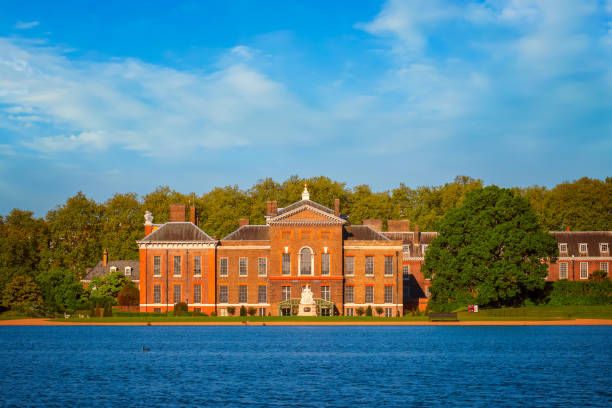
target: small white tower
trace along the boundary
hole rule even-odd
[[[304,187],[304,189],[302,195],[302,200],[309,200],[310,198],[309,193],[307,189],[307,185],[305,182]]]

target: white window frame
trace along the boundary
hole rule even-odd
[[[331,273],[331,255],[328,253],[322,253],[321,256],[321,275],[324,276],[329,276]],[[324,265],[327,264],[327,269],[328,270],[324,271]]]
[[[559,252],[564,253],[568,252],[567,251],[567,243],[559,243]]]
[[[559,265],[559,279],[568,279],[569,271],[569,267],[568,262],[560,262]],[[565,268],[564,275],[563,277],[563,267]]]
[[[301,248],[300,249],[298,253],[298,276],[313,276],[314,274],[314,252],[311,247],[306,246]],[[310,273],[302,273],[302,256],[303,258],[302,251],[306,249],[310,250]]]
[[[609,268],[608,262],[606,261],[604,262],[600,262],[600,270],[601,270],[607,273],[609,272],[608,268]]]
[[[161,285],[153,285],[153,303],[156,304],[161,304]]]
[[[385,317],[393,317],[393,309],[388,307],[384,309]]]
[[[239,285],[238,303],[248,303],[248,286],[246,285]],[[244,298],[243,295],[243,287],[244,289]]]
[[[331,297],[331,290],[330,286],[321,286],[321,299],[328,301],[330,301]]]
[[[157,255],[153,256],[153,276],[156,277],[160,277],[161,275],[161,256]]]
[[[281,254],[281,274],[285,276],[290,276],[291,274],[291,253],[285,252]],[[289,267],[286,270],[285,266]]]
[[[229,266],[228,268],[229,262],[227,257],[221,257],[219,261],[219,276],[222,277],[227,277],[229,268]]]
[[[372,286],[365,286],[364,299],[364,303],[374,303],[374,287]],[[370,298],[370,300],[367,299]],[[367,293],[370,292],[372,293]]]
[[[248,257],[240,257],[239,260],[239,277],[247,277],[248,275]]]
[[[581,280],[588,279],[589,275],[589,269],[588,267],[589,263],[587,262],[580,262],[580,278]]]
[[[265,316],[266,316],[266,308],[261,307],[259,308],[258,309],[258,316],[262,317]]]
[[[173,287],[173,304],[176,304],[182,301],[182,286],[179,284],[174,284]],[[177,287],[178,288],[178,294],[177,292]],[[178,302],[177,300],[178,298]]]
[[[201,255],[195,255],[193,258],[193,276],[196,277],[201,277],[202,275],[202,259]],[[195,267],[198,266],[198,268]]]
[[[408,254],[406,255],[410,256],[410,245],[408,244],[404,245],[402,245],[402,250],[403,254]]]
[[[426,253],[428,249],[428,247],[430,245],[427,244],[422,244],[422,253],[424,257]]]
[[[393,286],[384,286],[384,303],[393,303]]]
[[[373,277],[375,273],[374,258],[374,256],[365,256],[364,267],[364,275],[367,276]],[[369,263],[368,261],[371,261],[371,269],[370,267],[371,273],[368,273],[368,269]]]
[[[285,285],[286,286],[281,286],[281,300],[283,301],[291,299],[291,286]]]
[[[410,265],[402,265],[402,275],[404,279],[409,279],[410,275]]]
[[[344,266],[345,270],[345,276],[354,276],[354,261],[355,257],[353,256],[345,256],[345,262]],[[349,269],[348,267],[349,263],[351,267]],[[350,260],[350,262],[346,262]]]
[[[600,252],[605,253],[609,252],[609,247],[608,243],[600,243]]]
[[[267,303],[267,286],[265,285],[258,285],[258,303],[263,303],[263,304]],[[262,287],[263,289],[263,298],[262,295]]]
[[[197,284],[193,286],[193,292],[194,290],[193,296],[193,300],[194,304],[201,304],[202,295],[201,290],[201,285]],[[198,295],[197,297],[197,292],[199,292],[199,296]],[[198,296],[199,297],[199,301],[198,298]]]
[[[109,270],[111,272],[115,272],[117,271],[117,267],[115,266],[111,266]]]
[[[579,253],[583,254],[588,253],[588,244],[586,243],[579,243]],[[584,245],[584,250],[582,249],[583,247]]]
[[[131,276],[132,274],[132,267],[128,266],[127,265],[124,269],[124,275],[127,276]]]
[[[267,258],[265,257],[259,257],[258,260],[258,276],[267,276]]]
[[[229,290],[228,285],[220,285],[219,288],[219,303],[224,304],[229,303]],[[223,297],[225,297],[225,298],[223,301]]]
[[[345,311],[345,316],[354,316],[354,312],[353,308],[346,308]]]
[[[182,257],[179,255],[173,255],[173,276],[176,277],[181,277],[182,273]],[[177,271],[177,258],[178,260],[178,274]]]
[[[388,277],[392,277],[394,273],[393,272],[393,268],[394,264],[393,260],[393,256],[385,256],[384,263],[384,276]],[[390,266],[388,269],[388,260],[390,260]],[[389,268],[389,272],[388,270]]]
[[[345,303],[354,303],[354,286],[345,286]],[[349,291],[350,293],[350,300],[349,297]]]

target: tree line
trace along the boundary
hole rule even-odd
[[[361,224],[365,218],[382,218],[385,228],[387,219],[408,219],[419,225],[421,231],[435,231],[439,222],[448,211],[458,207],[468,193],[483,188],[483,181],[462,175],[443,185],[411,188],[403,184],[394,189],[380,192],[373,191],[367,184],[349,188],[346,184],[325,177],[303,178],[292,176],[280,183],[270,178],[263,179],[249,189],[241,189],[237,186],[218,187],[204,193],[180,193],[167,186],[160,186],[154,191],[141,197],[134,193],[118,193],[101,204],[79,192],[39,219],[28,210],[14,209],[8,215],[0,216],[0,293],[4,293],[6,285],[17,276],[28,277],[40,285],[47,279],[44,275],[59,270],[71,280],[76,280],[101,259],[103,249],[107,248],[110,259],[138,259],[137,240],[143,236],[144,211],[152,211],[155,223],[163,223],[169,220],[169,204],[176,203],[195,206],[199,216],[199,226],[211,236],[221,239],[238,227],[238,218],[249,217],[251,224],[263,224],[267,201],[277,200],[279,208],[300,200],[305,182],[313,200],[333,209],[333,200],[339,197],[342,211],[352,224]],[[612,230],[612,177],[602,180],[586,178],[560,184],[550,189],[538,186],[512,189],[516,194],[527,199],[536,215],[539,225],[546,230],[562,230],[569,226],[573,230]]]

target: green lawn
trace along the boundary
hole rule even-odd
[[[458,312],[458,319],[466,321],[510,321],[533,320],[561,320],[584,319],[612,319],[612,305],[596,306],[545,306],[537,306],[514,308],[488,309],[480,309],[479,313]]]

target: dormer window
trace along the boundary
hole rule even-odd
[[[124,269],[124,272],[125,276],[131,276],[132,274],[132,267],[128,266],[127,265]]]
[[[579,246],[579,252],[582,253],[586,254],[588,252],[588,248],[586,243],[580,243]]]
[[[403,245],[402,247],[402,251],[404,254],[408,254],[409,256],[410,252],[410,245]]]
[[[567,248],[567,243],[560,243],[559,246],[559,252],[564,253],[566,253],[568,249]]]
[[[600,252],[605,253],[609,252],[609,247],[608,243],[600,243]]]
[[[423,256],[424,256],[428,248],[428,245],[427,244],[423,244],[422,246],[422,250]]]
[[[115,266],[111,266],[110,268],[110,272],[115,272],[117,271],[117,267]]]

